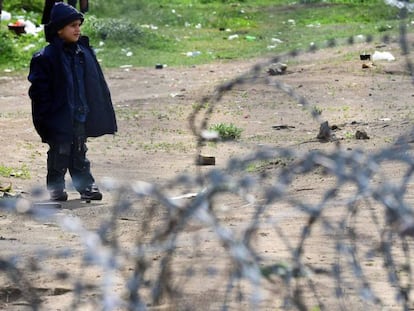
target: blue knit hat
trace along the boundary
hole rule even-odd
[[[84,18],[83,14],[78,11],[70,5],[63,2],[57,2],[53,7],[51,13],[50,21],[48,26],[51,27],[56,31],[60,30],[70,23],[76,20],[80,20],[83,24]]]
[[[84,19],[83,14],[78,11],[73,7],[63,2],[58,2],[54,4],[52,9],[49,23],[45,25],[44,31],[45,33],[46,41],[51,42],[53,38],[59,30],[63,28],[67,25],[74,21],[79,20],[83,23]]]

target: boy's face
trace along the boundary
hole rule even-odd
[[[62,39],[67,43],[73,43],[77,42],[81,34],[81,24],[82,24],[81,20],[75,20],[58,31],[58,36]]]

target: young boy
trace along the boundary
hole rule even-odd
[[[82,200],[102,200],[102,194],[96,185],[90,170],[90,163],[86,156],[87,149],[86,142],[87,137],[97,137],[106,134],[114,134],[117,130],[117,125],[109,89],[106,83],[102,70],[90,45],[87,37],[81,36],[80,29],[84,19],[83,15],[71,6],[63,2],[57,2],[51,12],[50,22],[45,27],[45,36],[49,44],[34,55],[31,61],[28,79],[31,83],[29,93],[32,103],[32,117],[35,128],[44,143],[49,145],[47,160],[47,176],[46,181],[51,200],[56,201],[66,201],[68,197],[65,187],[65,175],[68,169],[74,186],[80,194]]]

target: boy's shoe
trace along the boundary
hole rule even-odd
[[[51,190],[50,193],[50,200],[53,201],[67,201],[68,197],[68,195],[66,191],[64,190]]]
[[[81,200],[88,200],[86,201],[93,200],[102,200],[103,195],[102,194],[99,190],[97,186],[94,184],[92,184],[92,185],[86,188],[85,189],[82,193],[81,191]]]

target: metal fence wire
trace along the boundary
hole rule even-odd
[[[45,295],[72,294],[67,310],[366,310],[410,310],[414,308],[412,258],[414,223],[412,201],[414,162],[412,147],[414,131],[403,134],[396,142],[375,151],[367,152],[361,149],[346,150],[339,145],[331,151],[314,150],[303,152],[293,147],[276,148],[263,146],[242,157],[233,157],[224,169],[213,169],[195,174],[182,174],[162,185],[140,182],[124,185],[108,180],[107,185],[116,195],[110,214],[97,215],[96,227],[87,229],[79,218],[56,209],[36,206],[24,199],[0,199],[1,213],[14,213],[26,221],[52,224],[57,227],[57,234],[71,234],[74,242],[57,249],[34,244],[32,254],[0,255],[1,280],[4,287],[0,288],[0,306],[12,310],[45,310]],[[208,109],[202,109],[203,105],[196,106],[189,120],[191,128],[198,141],[196,156],[211,137],[206,131],[209,118],[225,94],[237,86],[253,83],[267,84],[276,91],[284,93],[308,109],[318,125],[326,122],[312,108],[307,99],[282,82],[264,78],[260,72],[269,65],[283,60],[283,55],[258,64],[245,74],[218,86],[214,93],[201,99],[203,104],[208,103]],[[408,58],[410,44],[406,37],[405,23],[401,22],[400,41],[403,56],[407,56],[406,68],[413,78],[413,66]],[[299,177],[307,175],[324,176],[314,185],[303,184]],[[121,225],[123,221],[135,221],[135,232],[124,232]],[[37,285],[39,278],[62,285],[43,289]],[[289,52],[288,57],[314,52],[318,48],[314,45],[310,50]],[[389,4],[400,6],[403,11],[411,10],[410,3],[397,1]],[[264,164],[262,170],[249,174],[249,167]],[[175,188],[189,195],[172,198]],[[390,176],[385,172],[391,166],[396,173]],[[337,46],[338,42],[329,41],[327,47]],[[350,37],[344,44],[351,44],[355,41]],[[296,234],[285,234],[288,227]],[[17,305],[13,301],[25,302]]]

